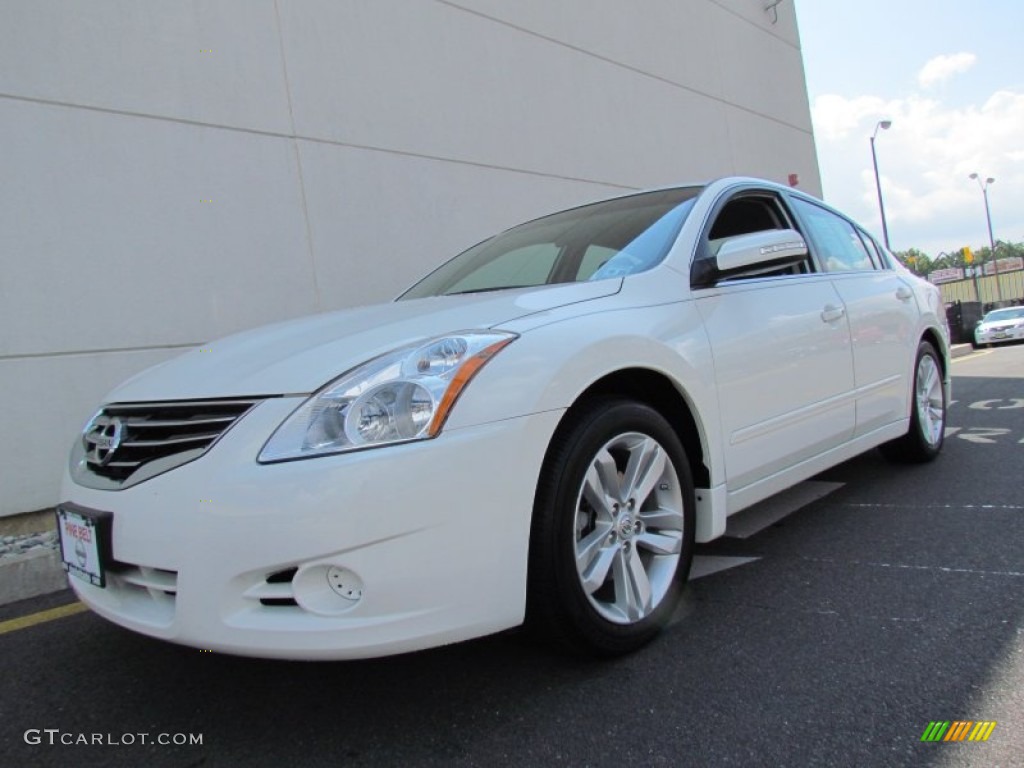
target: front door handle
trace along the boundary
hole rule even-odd
[[[834,322],[842,318],[845,314],[845,308],[840,306],[836,306],[832,304],[827,304],[824,308],[821,314],[822,321],[827,323]]]
[[[913,298],[913,293],[910,289],[905,286],[901,285],[896,291],[896,297],[903,301],[907,301]]]

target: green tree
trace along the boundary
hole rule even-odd
[[[963,268],[967,266],[964,254],[962,248],[957,248],[947,252],[946,257],[950,267],[955,268]]]
[[[918,274],[925,275],[932,271],[933,267],[932,260],[928,255],[916,248],[912,248],[902,251],[893,253],[902,264]]]
[[[996,240],[996,253],[999,258],[1019,257],[1024,258],[1024,243],[1014,243],[1001,240]]]
[[[893,253],[902,264],[918,274],[925,276],[936,269],[951,268],[962,268],[981,265],[992,260],[992,251],[988,245],[972,249],[973,259],[971,264],[967,263],[961,246],[947,251],[941,251],[934,259],[915,247]],[[996,240],[996,256],[1001,259],[1016,257],[1024,258],[1024,242],[1013,242]]]

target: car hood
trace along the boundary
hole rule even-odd
[[[401,301],[320,314],[253,329],[215,341],[140,373],[111,392],[105,402],[148,401],[309,393],[358,365],[398,347],[445,333],[494,327],[531,314],[614,295],[622,286],[621,278],[582,283]]]

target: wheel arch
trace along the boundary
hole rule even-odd
[[[608,372],[593,382],[580,393],[563,416],[559,424],[560,429],[569,415],[595,398],[617,396],[644,403],[660,413],[669,423],[680,440],[686,453],[695,488],[707,488],[710,484],[710,470],[708,466],[704,430],[696,415],[696,410],[680,387],[668,376],[662,372],[642,367],[631,367]]]
[[[919,343],[926,341],[932,345],[938,354],[938,360],[947,404],[952,397],[952,372],[951,365],[952,361],[950,349],[942,333],[934,327],[929,326],[920,334]],[[913,373],[911,378],[911,391],[913,386]],[[912,402],[913,395],[912,390],[910,396]]]
[[[947,377],[949,372],[948,367],[949,364],[947,350],[946,346],[937,330],[933,328],[929,327],[921,334],[919,341],[927,341],[932,344],[938,354],[939,362],[944,379]]]

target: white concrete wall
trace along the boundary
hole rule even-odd
[[[389,298],[438,262],[498,229],[550,210],[627,189],[740,173],[780,179],[799,172],[805,189],[820,191],[793,4],[782,4],[778,25],[772,25],[758,0],[328,0],[0,0],[0,420],[0,516],[56,504],[57,481],[72,439],[107,390],[127,375],[210,338],[282,318]]]

